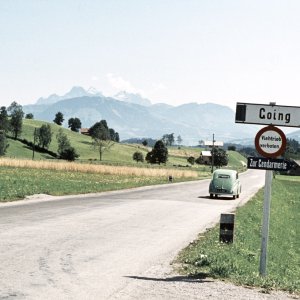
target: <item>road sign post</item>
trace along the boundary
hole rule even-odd
[[[260,266],[259,271],[260,275],[265,276],[266,276],[267,258],[267,251],[269,232],[270,207],[271,201],[271,195],[272,175],[272,171],[266,170],[265,181],[264,198],[263,213],[262,234],[261,245]]]
[[[281,155],[285,151],[286,143],[286,138],[283,132],[278,128],[274,126],[270,125],[269,126],[262,128],[257,134],[255,138],[255,146],[258,153],[267,158],[275,158]],[[261,248],[260,265],[259,272],[261,276],[266,276],[267,257],[267,253],[269,230],[270,208],[271,199],[271,195],[272,175],[273,169],[267,169],[265,177],[264,202],[263,210],[262,233]]]
[[[277,106],[276,103],[265,104],[237,103],[235,121],[236,123],[269,125],[258,132],[255,138],[255,142],[256,150],[265,158],[248,158],[248,168],[259,169],[266,170],[265,181],[264,198],[261,247],[260,266],[259,271],[261,276],[265,276],[267,272],[267,251],[269,231],[270,208],[271,198],[271,194],[272,174],[273,170],[286,170],[290,168],[290,166],[286,161],[277,159],[281,155],[284,153],[286,146],[286,137],[282,131],[273,125],[291,127],[300,127],[300,107],[281,106]]]

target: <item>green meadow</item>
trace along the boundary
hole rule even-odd
[[[193,147],[174,147],[176,146],[169,147],[169,158],[166,166],[150,165],[145,162],[143,163],[137,163],[131,158],[134,152],[139,151],[143,153],[144,157],[151,148],[136,144],[115,143],[109,150],[104,152],[103,159],[100,164],[123,165],[131,165],[139,167],[163,168],[180,168],[193,169],[203,173],[201,177],[205,174],[209,177],[210,171],[210,166],[196,165],[196,164],[192,166],[186,161],[189,156],[199,157],[201,148]],[[33,137],[35,128],[39,128],[44,124],[49,124],[53,133],[51,142],[49,148],[50,151],[57,152],[58,144],[57,145],[56,135],[61,127],[68,137],[72,145],[76,150],[80,156],[78,160],[80,162],[84,162],[91,161],[95,163],[99,163],[99,155],[97,151],[93,146],[91,137],[80,134],[52,123],[47,123],[43,121],[24,119],[22,132],[20,138],[33,142]],[[16,158],[21,158],[32,159],[32,150],[26,145],[20,142],[8,139],[9,147],[5,157]],[[242,161],[246,162],[246,159],[241,155],[234,151],[228,151],[229,157],[229,164],[226,168],[233,168],[242,171],[243,169],[241,162]],[[36,152],[34,156],[35,160],[54,159],[48,154]]]
[[[61,168],[63,161],[54,158],[48,154],[35,151],[34,160],[32,160],[32,149],[18,140],[8,139],[9,147],[4,159],[9,159],[8,163],[0,160],[0,201],[9,201],[23,198],[27,196],[40,193],[54,195],[78,194],[121,189],[168,182],[168,176],[172,174],[174,182],[207,178],[211,177],[211,167],[204,165],[191,165],[186,161],[189,156],[199,157],[201,148],[195,147],[175,146],[169,147],[169,159],[165,165],[152,165],[133,161],[132,156],[134,152],[139,151],[146,155],[151,148],[136,144],[115,143],[103,156],[103,160],[99,161],[98,153],[93,147],[91,137],[74,132],[55,124],[49,123],[53,134],[49,150],[56,153],[58,148],[56,136],[61,127],[80,156],[76,163],[78,167],[71,166],[67,161],[63,170]],[[32,142],[35,128],[39,128],[47,122],[24,119],[23,128],[20,138]],[[242,163],[247,160],[236,151],[228,151],[229,163],[226,167],[243,171]],[[98,170],[92,176],[89,170],[92,167],[111,167],[108,171]],[[45,166],[42,162],[50,162],[53,167]],[[41,163],[32,167],[29,161]],[[141,170],[132,172],[128,167]],[[126,170],[119,173],[121,166]],[[145,169],[151,170],[146,174]],[[22,163],[26,164],[21,167]]]
[[[124,189],[148,185],[168,183],[167,178],[159,176],[155,177],[147,176],[148,177],[143,176],[103,174],[93,174],[82,172],[56,170],[38,169],[33,169],[9,167],[0,167],[0,202],[5,202],[13,200],[22,199],[29,195],[40,194],[59,195],[80,194]]]
[[[261,277],[259,274],[259,266],[261,242],[261,231],[263,200],[263,189],[250,201],[245,206],[238,208],[236,214],[234,243],[230,244],[224,244],[219,242],[219,225],[203,234],[180,253],[177,262],[181,264],[180,271],[184,274],[198,276],[201,278],[210,277],[224,279],[241,285],[250,286],[257,286],[262,288],[266,292],[273,289],[279,289],[300,294],[300,242],[299,238],[300,234],[299,226],[300,212],[300,203],[299,199],[300,189],[300,177],[276,176],[272,185],[272,192],[269,239],[268,248],[267,277]]]

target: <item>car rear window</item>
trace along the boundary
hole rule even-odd
[[[218,178],[221,178],[226,179],[230,178],[230,175],[220,174],[219,173]]]

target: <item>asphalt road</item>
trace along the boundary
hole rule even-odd
[[[159,281],[167,271],[170,262],[176,254],[200,233],[218,221],[221,213],[230,212],[247,201],[264,183],[264,171],[250,170],[240,176],[243,188],[239,199],[233,200],[228,198],[208,199],[208,180],[134,189],[130,190],[89,195],[61,197],[44,197],[40,199],[26,200],[0,205],[0,299],[134,299],[145,298],[169,299],[170,291],[166,288],[161,289],[157,295],[155,289],[155,281]],[[150,280],[153,284],[148,284]]]

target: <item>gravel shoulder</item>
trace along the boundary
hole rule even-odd
[[[173,299],[177,300],[188,299],[207,299],[222,300],[226,299],[237,300],[245,299],[252,300],[271,300],[299,299],[299,296],[279,291],[272,291],[269,293],[265,293],[263,289],[242,287],[227,282],[219,281],[210,278],[200,279],[189,278],[172,272],[173,271],[168,272],[163,266],[158,266],[157,269],[153,268],[150,270],[143,276],[132,277],[133,281],[124,289],[115,295],[110,299],[167,299]],[[130,291],[135,290],[134,296]]]

